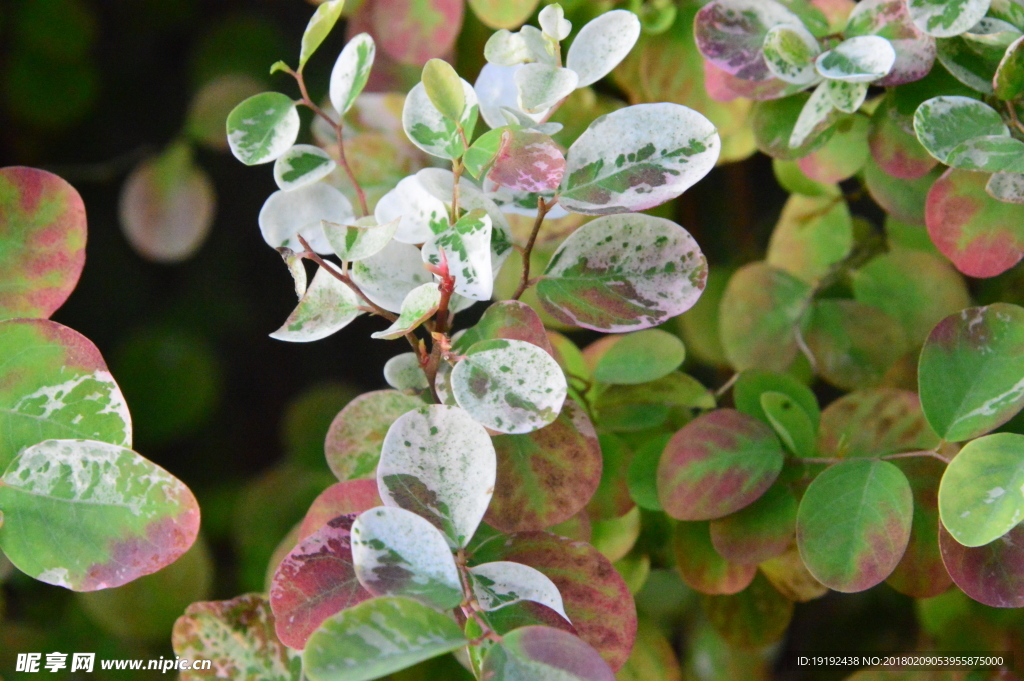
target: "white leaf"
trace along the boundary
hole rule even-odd
[[[986,15],[992,0],[907,0],[907,5],[914,24],[924,32],[938,38],[946,38],[956,36],[967,31]]]
[[[992,174],[986,185],[986,190],[989,195],[998,200],[1008,203],[1024,204],[1024,173],[1001,172]]]
[[[272,248],[286,247],[296,251],[304,250],[295,235],[302,234],[318,254],[328,254],[332,252],[321,227],[321,222],[325,220],[342,224],[354,218],[352,207],[347,197],[339,190],[322,182],[318,182],[290,191],[276,191],[266,200],[259,214],[258,222],[264,239]]]
[[[432,195],[423,187],[416,175],[405,177],[378,201],[373,214],[380,224],[401,218],[394,239],[409,244],[419,244],[425,242],[434,234],[447,228],[449,219],[445,203]]]
[[[420,149],[430,155],[447,159],[453,159],[461,156],[466,147],[455,123],[443,116],[431,101],[422,82],[416,85],[408,94],[404,104],[402,121],[404,130],[409,140]],[[459,122],[464,130],[466,140],[471,139],[478,115],[478,102],[472,86],[461,78],[465,99],[465,109]]]
[[[815,59],[815,67],[819,74],[825,78],[855,83],[868,83],[883,77],[891,71],[895,63],[896,53],[891,42],[881,36],[868,35],[853,37],[845,40],[833,49],[822,53]]]
[[[532,114],[527,114],[520,109],[518,102],[518,91],[514,75],[524,66],[520,64],[509,66],[499,66],[491,63],[484,65],[474,85],[479,101],[480,113],[489,127],[493,129],[510,124],[503,112],[505,108],[513,110],[517,117],[516,124],[520,124],[519,115],[527,118],[532,126],[547,116],[548,109]]]
[[[466,214],[453,225],[441,233],[434,235],[423,244],[422,255],[423,261],[437,266],[441,263],[440,252],[443,248],[448,264],[449,271],[455,279],[455,293],[473,300],[489,300],[492,294],[494,277],[491,267],[491,249],[492,223],[490,217],[480,209]]]
[[[340,224],[323,221],[322,226],[323,231],[335,254],[343,261],[357,261],[365,259],[379,252],[391,241],[398,226],[398,219],[379,225],[373,216],[357,219],[353,224]]]
[[[567,393],[565,376],[557,363],[546,351],[527,341],[498,339],[477,342],[467,350],[466,357],[453,368],[451,379],[452,390],[458,404],[476,420],[493,430],[511,434],[532,432],[554,421],[558,416]]]
[[[538,22],[544,34],[551,39],[557,42],[561,41],[568,37],[572,29],[572,23],[564,18],[564,10],[558,3],[548,5],[541,10],[538,17]]]
[[[577,86],[579,78],[576,72],[566,68],[537,63],[525,64],[514,74],[514,78],[518,94],[517,104],[524,112],[533,113],[549,109],[571,93]]]
[[[556,585],[545,575],[538,570],[523,564],[509,561],[499,561],[482,564],[469,569],[474,595],[484,609],[490,611],[524,600],[534,601],[553,609],[568,620],[561,595]]]
[[[391,357],[386,363],[383,370],[384,378],[389,385],[397,390],[410,390],[419,391],[426,390],[429,386],[426,375],[415,352],[406,352]]]
[[[496,454],[490,437],[485,429],[460,408],[443,405],[430,405],[402,415],[393,423],[385,437],[377,470],[378,490],[386,505],[404,508],[424,517],[445,533],[451,546],[462,547],[471,539],[484,514],[493,494],[496,472]]]
[[[577,87],[585,87],[599,80],[609,73],[621,62],[634,46],[639,37],[641,29],[640,21],[634,13],[626,10],[613,10],[599,16],[586,24],[580,31],[571,45],[567,55],[566,66],[580,75]]]
[[[309,342],[319,340],[331,335],[351,323],[361,312],[358,308],[363,303],[349,287],[320,267],[294,310],[282,326],[269,336],[278,340],[293,342]]]
[[[360,33],[351,39],[345,46],[336,61],[331,74],[329,90],[329,98],[335,110],[342,115],[349,110],[365,86],[375,58],[375,44],[373,39],[368,33]]]
[[[384,331],[372,333],[371,337],[379,339],[393,339],[398,338],[413,330],[425,321],[437,310],[441,295],[438,285],[432,281],[418,287],[409,292],[402,304],[399,317]]]
[[[392,240],[386,247],[376,254],[353,264],[351,276],[362,291],[372,302],[391,312],[399,313],[403,303],[410,291],[421,285],[433,281],[433,275],[425,269],[419,249],[411,245]]]
[[[275,161],[273,173],[275,181],[280,190],[290,191],[315,182],[329,175],[336,167],[335,161],[322,149],[313,145],[301,144],[295,144]]]
[[[828,91],[828,81],[818,85],[805,104],[795,124],[789,140],[789,147],[794,148],[801,146],[829,116],[835,109]]]

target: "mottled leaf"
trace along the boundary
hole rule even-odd
[[[943,526],[939,527],[939,542],[943,563],[954,583],[971,598],[986,605],[1001,608],[1024,608],[1024,526],[1019,525],[1006,535],[987,545],[973,548],[964,546],[955,540]]]
[[[762,262],[748,264],[736,272],[729,281],[720,305],[720,332],[725,353],[731,365],[738,371],[754,368],[784,372],[796,357],[798,351],[795,330],[808,307],[812,287],[784,271]]]
[[[1006,52],[996,71],[993,82],[994,90],[997,97],[1004,100],[1012,100],[1024,93],[1024,35],[1007,48]]]
[[[343,261],[356,261],[365,259],[381,251],[391,240],[399,224],[398,218],[388,223],[378,224],[375,217],[370,216],[358,219],[352,224],[341,224],[324,221],[322,225],[323,231],[335,254]]]
[[[467,349],[465,358],[453,368],[451,380],[453,393],[458,404],[475,419],[493,430],[508,434],[528,433],[550,424],[557,418],[567,393],[567,383],[561,369],[551,356],[541,348],[525,341],[497,339],[480,341]]]
[[[352,279],[372,302],[391,312],[400,313],[403,302],[411,291],[420,286],[433,281],[433,277],[424,266],[420,250],[413,245],[401,242],[397,238],[376,254],[353,264],[351,272]]]
[[[541,572],[521,563],[505,561],[480,564],[469,569],[469,574],[472,584],[474,595],[484,610],[491,611],[525,600],[533,601],[549,607],[568,619],[565,613],[561,596],[553,582]]]
[[[991,197],[1003,202],[1018,204],[1024,204],[1024,173],[995,173],[989,179],[986,185],[986,191]]]
[[[905,475],[892,463],[876,460],[858,459],[835,464],[817,476],[807,489],[800,503],[797,519],[797,538],[800,554],[812,575],[823,584],[837,591],[848,592],[862,591],[881,582],[893,571],[903,555],[909,540],[912,516],[912,492]]]
[[[399,225],[394,235],[395,240],[408,244],[420,244],[425,242],[435,234],[441,232],[448,227],[448,215],[444,202],[435,197],[424,188],[417,177],[413,175],[402,179],[395,188],[386,193],[378,202],[374,210],[374,216],[379,224],[386,224],[398,219]]]
[[[977,23],[987,13],[991,0],[906,0],[912,20],[921,30],[930,35],[941,38],[955,36],[965,32]]]
[[[485,311],[476,325],[468,329],[453,341],[453,350],[462,353],[478,341],[500,339],[528,341],[556,357],[541,319],[531,307],[519,301],[508,300],[493,303]]]
[[[388,328],[383,331],[372,333],[370,337],[384,339],[395,339],[412,332],[437,311],[441,298],[441,293],[437,284],[432,282],[421,285],[409,292],[402,304],[399,317]]]
[[[706,261],[696,242],[685,229],[668,220],[644,215],[606,216],[589,222],[567,238],[552,257],[538,286],[537,291],[545,311],[564,323],[607,332],[633,331],[656,325],[689,309],[696,301],[704,287],[707,269]]]
[[[495,154],[492,165],[487,173],[487,178],[499,185],[516,191],[531,192],[544,192],[556,190],[562,180],[566,165],[566,161],[558,147],[550,137],[538,132],[526,130],[510,130],[502,133],[500,146]]]
[[[685,583],[695,590],[705,594],[734,594],[740,592],[750,584],[757,572],[757,566],[752,564],[731,563],[721,556],[715,549],[711,541],[708,522],[678,522],[675,527],[672,542],[673,551],[676,558],[676,568]]]
[[[804,104],[793,126],[791,135],[788,139],[788,145],[790,149],[796,149],[806,145],[814,138],[830,126],[835,115],[838,110],[835,106],[829,93],[830,84],[826,81],[816,87]]]
[[[878,35],[889,40],[896,53],[896,60],[889,74],[875,82],[879,86],[894,86],[918,80],[928,74],[934,63],[936,52],[935,39],[921,31],[913,22],[904,0],[861,0],[853,8],[843,33],[847,37],[866,35]]]
[[[913,517],[910,539],[904,556],[886,582],[900,593],[916,598],[930,598],[945,592],[951,584],[951,580],[943,565],[938,540],[937,528],[939,523],[937,492],[946,465],[934,458],[924,456],[895,460],[895,464],[904,472],[911,486],[913,497]]]
[[[763,47],[763,55],[768,68],[774,76],[788,83],[804,86],[812,84],[818,77],[814,67],[814,60],[820,53],[820,48],[816,39],[802,24],[779,24],[771,28],[766,35]]]
[[[717,67],[742,79],[754,81],[767,80],[771,75],[765,62],[762,47],[769,29],[779,25],[802,25],[800,19],[783,5],[773,0],[716,0],[706,5],[697,13],[694,28],[698,48],[705,59]]]
[[[449,617],[413,600],[400,597],[378,597],[342,611],[329,619],[310,637],[302,656],[302,672],[311,681],[369,681],[465,646],[468,642],[458,625]]]
[[[317,182],[288,191],[277,191],[270,195],[261,208],[258,219],[261,232],[266,243],[273,248],[285,247],[297,252],[305,251],[297,237],[302,236],[317,253],[330,254],[332,250],[322,228],[322,222],[345,223],[354,219],[352,205],[343,192],[323,182]]]
[[[370,598],[371,594],[360,585],[353,567],[350,531],[355,514],[336,517],[299,542],[280,563],[274,573],[269,592],[269,601],[275,617],[275,630],[280,640],[291,648],[299,650],[304,648],[309,637],[325,619],[344,609]]]
[[[573,41],[566,56],[566,66],[578,74],[579,80],[577,87],[586,87],[601,79],[620,63],[633,47],[640,35],[641,27],[640,22],[635,13],[625,10],[612,10],[601,15],[584,25]]]
[[[419,67],[429,59],[447,54],[452,48],[462,26],[464,3],[459,0],[375,0],[369,8],[374,34],[378,36],[385,52],[401,63]]]
[[[0,505],[4,510],[4,523],[0,529],[0,547],[15,566],[38,580],[77,591],[88,591],[116,587],[162,568],[178,558],[195,542],[199,525],[199,508],[190,490],[171,474],[129,449],[97,440],[47,440],[22,450],[10,464],[0,481]]]
[[[84,204],[77,191],[60,177],[39,169],[24,167],[8,167],[0,169],[0,240],[5,244],[0,259],[0,319],[16,317],[48,317],[60,307],[75,288],[85,260],[86,220]]]
[[[295,102],[284,94],[273,92],[265,92],[246,99],[232,110],[227,119],[227,133],[230,149],[235,157],[247,165],[253,165],[270,162],[282,155],[295,143],[300,127],[300,121]]]
[[[301,40],[301,47],[299,63],[300,72],[308,60],[329,34],[340,17],[344,6],[344,0],[330,0],[318,6],[313,16],[308,23]]]
[[[98,350],[87,338],[68,328],[51,321],[20,319],[0,322],[0,355],[4,358],[0,372],[0,466],[4,470],[20,451],[45,439],[79,438],[102,441],[121,446],[132,446],[132,423],[124,398]]]
[[[302,521],[298,533],[300,539],[306,538],[339,516],[351,514],[358,514],[382,504],[377,488],[376,481],[372,479],[355,479],[335,483],[319,494],[313,502]]]
[[[211,670],[190,669],[181,673],[181,681],[197,681],[201,679],[230,678],[248,681],[299,681],[303,672],[299,652],[289,648],[279,641],[275,632],[275,619],[268,601],[261,594],[246,594],[231,600],[192,603],[175,623],[172,635],[172,644],[176,655],[193,663],[206,659],[213,663]]]
[[[287,191],[318,181],[333,172],[337,165],[327,152],[317,146],[304,144],[296,144],[282,155],[278,157],[274,164],[274,179],[280,189]]]
[[[634,105],[608,114],[595,120],[570,148],[567,154],[567,165],[559,196],[560,205],[573,212],[595,215],[645,210],[677,197],[707,174],[718,159],[721,143],[715,126],[698,112],[678,104],[660,103]]]
[[[930,155],[917,139],[913,126],[913,116],[900,111],[899,102],[893,94],[885,97],[872,115],[869,136],[869,144],[872,157],[879,167],[887,174],[902,179],[917,179],[928,173],[936,165],[936,159]],[[902,0],[889,0],[903,6]]]
[[[330,101],[335,110],[343,115],[350,109],[365,86],[374,61],[376,48],[373,38],[368,33],[361,33],[350,39],[337,58],[331,73],[329,92]]]
[[[383,372],[386,381],[392,388],[403,391],[408,390],[419,391],[426,390],[429,386],[427,378],[418,356],[414,351],[393,356],[385,364]]]
[[[594,368],[593,376],[596,380],[603,383],[628,385],[646,383],[659,379],[675,370],[682,362],[685,357],[685,349],[681,341],[675,336],[659,329],[650,329],[616,337],[616,341],[601,357]]]
[[[377,470],[378,485],[385,504],[410,510],[424,517],[445,534],[451,546],[462,547],[468,543],[484,514],[494,490],[496,465],[494,448],[485,429],[460,408],[443,405],[431,405],[406,413],[392,424],[384,440]]]
[[[715,630],[731,645],[743,649],[761,648],[781,640],[787,629],[793,614],[793,602],[784,596],[762,575],[758,574],[746,588],[738,593],[729,595],[708,595],[701,599],[703,608]]]
[[[455,279],[455,293],[473,300],[489,300],[493,291],[493,280],[491,248],[493,226],[490,217],[480,208],[464,214],[452,225],[441,232],[430,237],[422,247],[423,262],[438,266],[441,262],[440,251],[444,252],[449,271]]]
[[[472,85],[461,79],[465,101],[465,108],[458,122],[446,118],[432,103],[422,82],[417,84],[406,97],[402,118],[403,127],[408,138],[413,144],[430,155],[446,159],[454,159],[460,157],[465,151],[468,145],[465,140],[471,139],[478,115],[478,103]],[[460,125],[464,133],[464,137],[458,132]]]
[[[853,226],[847,202],[826,196],[812,197],[796,194],[790,196],[786,203],[773,231],[766,256],[767,265],[780,269],[810,284],[815,284],[831,270],[832,266],[844,259],[850,252],[853,246]]]
[[[784,455],[781,445],[773,432],[757,419],[732,409],[720,409],[703,415],[683,427],[670,440],[662,456],[658,471],[658,492],[661,505],[669,516],[682,520],[707,520],[726,516],[752,503],[768,489],[781,471]]]
[[[973,98],[962,96],[939,96],[924,101],[916,110],[914,116],[914,129],[919,141],[933,157],[944,163],[953,149],[963,142],[979,136],[996,135],[1009,136],[1009,130],[998,113],[990,106]]]
[[[579,638],[561,630],[543,626],[530,626],[517,629],[505,636],[501,643],[494,645],[488,652],[483,663],[483,674],[498,681],[511,681],[517,679],[549,679],[561,681],[612,681],[616,678],[611,668],[595,649]]]
[[[493,438],[497,459],[497,483],[485,519],[488,523],[505,532],[540,530],[560,523],[572,517],[585,506],[596,490],[601,479],[602,457],[596,433],[585,411],[574,402],[567,401],[557,419],[543,428],[524,434],[500,435]]]
[[[529,18],[538,4],[540,0],[469,0],[468,4],[482,23],[493,29],[508,29],[517,28]]]
[[[783,554],[794,540],[797,510],[797,500],[785,484],[773,484],[759,499],[748,506],[734,513],[710,522],[710,538],[715,550],[730,563],[757,564]]]
[[[832,299],[818,301],[814,304],[809,324],[804,334],[807,345],[815,359],[818,374],[832,384],[847,391],[879,384],[890,367],[910,349],[902,328],[897,320],[879,309],[852,300]]]
[[[334,419],[327,434],[325,448],[327,462],[334,473],[341,481],[364,478],[374,478],[382,444],[390,426],[401,416],[424,405],[421,399],[391,390],[381,390],[362,394],[351,401]]]
[[[924,417],[918,397],[913,392],[891,388],[879,387],[852,392],[834,401],[822,412],[818,446],[822,455],[845,457],[876,457],[899,452],[931,449],[939,445],[939,439],[932,431]]]
[[[462,586],[452,553],[445,538],[433,525],[421,516],[401,508],[382,506],[366,511],[357,517],[351,527],[353,565],[360,584],[375,596],[405,596],[439,610],[452,609],[463,600]]]
[[[863,82],[853,82],[838,80],[829,80],[827,84],[827,93],[834,107],[840,111],[847,113],[856,113],[864,103],[867,97],[869,85]]]
[[[892,44],[885,38],[875,35],[865,35],[848,38],[832,49],[824,52],[815,59],[815,67],[819,74],[827,79],[855,83],[869,83],[887,75],[895,64],[896,54]]]
[[[333,334],[346,326],[362,313],[359,307],[364,304],[349,287],[326,271],[324,267],[318,267],[316,274],[296,307],[282,326],[269,336],[278,340],[294,342],[309,342],[322,339]]]
[[[988,135],[970,139],[954,147],[947,156],[946,163],[953,167],[969,170],[988,172],[1010,172],[1019,173],[1024,172],[1024,142],[1005,135]]]
[[[1024,406],[1024,354],[1020,348],[1024,338],[1024,309],[1005,303],[996,303],[990,306],[971,308],[946,318],[935,327],[922,350],[919,371],[921,401],[925,415],[935,432],[947,441],[958,442],[983,435],[1009,420]]]

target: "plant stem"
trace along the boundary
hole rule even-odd
[[[479,604],[477,603],[469,580],[466,559],[465,550],[460,548],[455,556],[456,563],[464,592],[464,600],[460,607],[467,619],[474,619],[483,632],[479,640],[489,640],[500,643],[503,638],[493,630],[480,614]]]
[[[730,389],[731,389],[738,379],[740,374],[739,372],[734,372],[732,376],[719,388],[715,391],[714,395],[716,399],[721,398]]]
[[[372,312],[393,322],[398,318],[396,315],[382,308],[371,301],[351,279],[347,274],[339,271],[330,263],[325,260],[311,248],[306,240],[300,235],[296,236],[305,250],[300,256],[311,260],[326,270],[333,276],[351,289],[366,305]]]
[[[909,458],[920,458],[924,457],[935,458],[949,465],[950,460],[933,450],[923,450],[919,451],[903,452],[872,457],[803,457],[796,459],[802,463],[815,464],[830,465],[863,458],[869,460],[889,460]]]
[[[522,255],[523,261],[523,268],[520,284],[511,298],[513,300],[518,300],[525,291],[530,286],[530,281],[529,277],[530,273],[532,251],[540,229],[547,214],[554,204],[553,200],[551,204],[546,203],[542,197],[538,197],[538,212],[527,243]]]
[[[454,159],[452,163],[453,173],[452,205],[451,209],[450,224],[454,225],[458,221],[459,217],[460,189],[460,181],[464,169],[464,165],[460,159]]]

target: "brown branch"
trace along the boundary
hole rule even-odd
[[[520,284],[511,298],[513,300],[518,300],[529,286],[531,282],[529,277],[530,273],[532,251],[541,227],[546,216],[549,211],[553,206],[555,202],[553,201],[549,204],[544,201],[543,197],[538,197],[538,212],[529,238],[525,248],[522,253],[523,263],[523,269]]]
[[[398,318],[396,315],[382,308],[371,301],[351,279],[348,275],[335,269],[333,265],[324,259],[311,248],[306,240],[299,234],[298,239],[305,250],[300,256],[311,260],[326,270],[330,274],[350,288],[366,305],[372,312],[393,322]]]

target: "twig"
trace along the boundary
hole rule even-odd
[[[336,270],[333,265],[325,260],[311,248],[306,240],[299,234],[298,239],[305,250],[300,256],[311,260],[326,270],[330,274],[350,288],[366,305],[372,312],[393,322],[398,318],[396,315],[382,308],[371,301],[351,279],[348,275]]]
[[[716,399],[721,398],[728,390],[732,388],[740,376],[740,372],[734,372],[732,376],[719,388],[715,391],[714,395]]]
[[[551,204],[546,203],[542,197],[538,197],[538,212],[528,241],[522,255],[523,261],[523,269],[520,284],[510,299],[517,301],[530,285],[530,281],[529,277],[530,273],[532,251],[540,229],[547,214],[554,204],[553,200]]]
[[[930,457],[937,459],[949,465],[950,460],[933,450],[918,450],[920,451],[903,452],[872,457],[802,457],[797,459],[799,462],[807,464],[815,464],[830,465],[858,459],[862,458],[866,460],[885,460],[885,461],[897,459]]]

